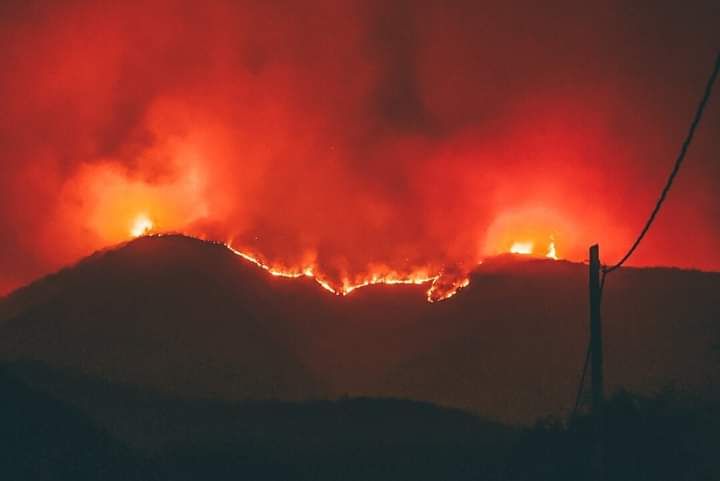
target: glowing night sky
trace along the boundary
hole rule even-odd
[[[528,245],[542,257],[553,247],[559,258],[584,260],[588,244],[600,241],[605,262],[616,261],[637,233],[658,196],[694,112],[718,47],[719,2],[553,2],[401,1],[187,1],[153,0],[115,2],[6,0],[0,4],[0,100],[0,295],[103,247],[149,232],[177,231],[221,242],[284,265],[310,266],[333,279],[376,272],[437,272],[447,266],[470,268],[484,257]],[[685,165],[654,228],[630,264],[665,265],[720,270],[720,101],[712,98]]]

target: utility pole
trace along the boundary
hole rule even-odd
[[[604,396],[603,363],[602,329],[601,320],[601,291],[599,245],[595,244],[589,248],[589,283],[590,317],[590,339],[592,382],[592,413],[595,442],[592,473],[592,478],[596,480],[606,480],[604,453],[604,414],[603,410]]]
[[[596,419],[600,417],[604,396],[603,363],[602,328],[601,319],[601,296],[600,273],[599,245],[595,244],[589,248],[589,288],[590,310],[591,359],[592,379],[592,409],[593,415]]]

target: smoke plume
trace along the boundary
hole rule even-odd
[[[593,7],[582,2],[493,2],[428,0],[358,1],[213,1],[151,0],[118,2],[10,0],[0,3],[0,98],[3,104],[0,119],[0,294],[100,248],[126,240],[137,215],[149,216],[158,231],[179,231],[223,242],[279,265],[312,265],[333,279],[360,277],[369,272],[438,272],[444,269],[469,269],[485,256],[507,251],[515,241],[555,242],[560,257],[581,261],[590,242],[600,242],[606,262],[614,261],[632,240],[653,204],[687,128],[718,45],[718,2],[604,2]],[[720,270],[718,180],[720,176],[720,106],[713,98],[669,203],[633,262]]]

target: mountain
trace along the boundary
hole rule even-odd
[[[220,245],[181,236],[143,237],[120,247],[99,252],[81,262],[19,290],[0,302],[0,360],[11,362],[40,361],[52,367],[175,396],[224,400],[269,399],[300,400],[349,395],[416,399],[469,410],[501,421],[526,423],[547,414],[562,414],[573,402],[587,343],[587,265],[560,261],[503,257],[486,261],[472,273],[470,285],[448,300],[431,304],[425,301],[425,286],[369,286],[341,298],[326,292],[309,278],[289,279],[274,277]],[[623,387],[647,394],[671,385],[716,397],[720,378],[720,360],[714,347],[720,342],[720,274],[664,268],[624,269],[611,273],[605,286],[603,307],[608,391]]]
[[[498,260],[482,266],[473,275],[470,287],[450,300],[437,317],[445,332],[431,347],[390,368],[383,379],[383,389],[417,399],[423,399],[495,415],[508,422],[527,421],[544,414],[567,413],[575,397],[588,340],[587,265],[539,260],[521,262]],[[628,269],[613,272],[607,279],[603,294],[603,321],[605,376],[608,394],[622,388],[649,395],[670,387],[720,399],[720,357],[713,347],[720,339],[720,304],[716,301],[720,286],[720,274],[662,268]]]
[[[5,360],[28,360],[43,361],[52,366],[70,369],[122,383],[133,383],[175,393],[215,397],[296,399],[317,396],[321,393],[320,382],[310,374],[296,354],[293,339],[278,331],[280,325],[267,320],[276,315],[277,306],[264,272],[248,266],[224,247],[184,237],[144,238],[121,247],[97,253],[73,266],[16,292],[0,305],[0,313],[5,319],[0,326],[0,351]],[[313,286],[294,285],[294,289],[317,295]]]

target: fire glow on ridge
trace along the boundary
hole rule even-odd
[[[131,227],[130,231],[130,235],[134,238],[140,237],[147,234],[151,232],[154,226],[154,224],[150,218],[145,214],[139,214],[134,220]]]
[[[277,277],[293,278],[310,277],[324,289],[338,296],[345,296],[360,288],[376,284],[395,285],[403,284],[408,285],[430,285],[426,293],[427,302],[433,302],[445,300],[453,296],[461,289],[469,285],[469,279],[465,274],[448,279],[444,278],[442,272],[433,274],[423,271],[416,271],[405,275],[394,271],[378,272],[353,280],[345,278],[338,284],[332,281],[316,271],[315,267],[311,265],[296,268],[266,264],[259,257],[233,248],[230,241],[223,244],[228,250]]]
[[[513,243],[510,249],[510,253],[516,254],[520,254],[529,255],[533,253],[534,243],[529,241],[523,242],[517,242]]]

